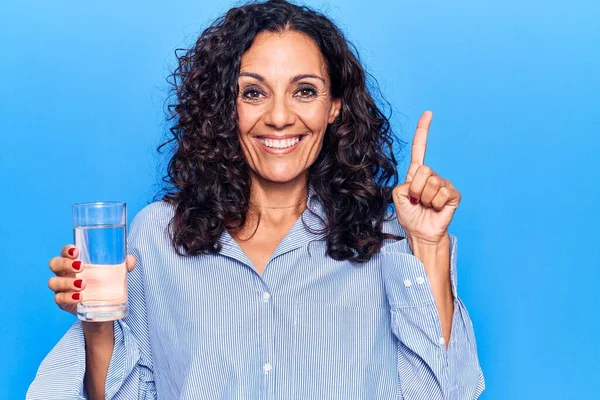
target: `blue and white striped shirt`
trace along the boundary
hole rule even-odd
[[[321,228],[324,214],[317,196],[311,190],[306,210],[275,250],[262,275],[257,274],[248,258],[227,232],[221,236],[222,249],[219,254],[190,257],[179,257],[171,246],[166,228],[173,215],[173,207],[165,202],[153,202],[138,213],[131,225],[128,241],[129,253],[137,257],[136,267],[128,276],[129,316],[114,323],[115,343],[106,383],[106,399],[278,399],[370,399],[476,399],[485,387],[478,360],[473,328],[464,305],[456,296],[456,238],[451,235],[451,267],[452,287],[455,298],[451,340],[447,350],[443,342],[439,317],[423,265],[412,253],[406,240],[390,241],[368,262],[361,264],[327,258],[324,235],[313,233],[304,227]],[[27,399],[84,399],[85,347],[80,321],[76,322],[43,361],[27,395]],[[401,235],[405,233],[395,218],[385,224],[385,231]]]

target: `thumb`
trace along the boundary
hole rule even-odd
[[[402,205],[408,203],[410,203],[409,194],[409,188],[411,184],[412,183],[408,182],[399,185],[394,188],[392,192],[393,201],[397,206]]]
[[[126,260],[126,264],[128,272],[130,272],[133,270],[137,260],[135,256],[131,255],[127,255]]]

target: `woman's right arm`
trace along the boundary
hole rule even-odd
[[[128,295],[129,315],[122,320],[105,323],[88,323],[79,321],[75,323],[46,357],[42,363],[27,393],[27,399],[80,399],[129,398],[152,399],[156,397],[146,315],[143,285],[143,269],[138,249],[135,244],[135,237],[139,231],[133,221],[129,238],[129,252],[135,254],[127,258],[128,276]],[[55,302],[64,310],[75,314],[77,304],[81,299],[81,292],[85,287],[85,281],[79,281],[74,274],[84,267],[77,263],[78,251],[72,246],[66,246],[59,257],[54,258],[50,263],[50,267],[56,275],[50,279],[49,286],[55,293]]]

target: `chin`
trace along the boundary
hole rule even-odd
[[[287,183],[293,181],[301,176],[303,171],[277,171],[273,168],[268,171],[259,171],[259,176],[268,181],[276,183]]]
[[[278,175],[269,174],[265,174],[267,175],[261,175],[263,178],[271,182],[276,183],[287,183],[292,181],[298,177],[298,175],[282,175],[276,174]]]

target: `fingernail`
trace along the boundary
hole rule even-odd
[[[72,294],[72,299],[75,300],[80,300],[80,293],[76,293]]]
[[[68,254],[71,256],[73,256],[75,248],[73,248],[75,247],[71,248],[68,250]]]
[[[76,288],[81,288],[82,286],[82,279],[78,279],[73,282],[75,283],[73,283]]]
[[[413,204],[413,205],[418,203],[419,201],[416,197],[410,196],[409,196],[411,204]]]
[[[75,261],[72,263],[72,267],[76,270],[80,270],[81,266],[81,261],[77,260],[79,261]]]

